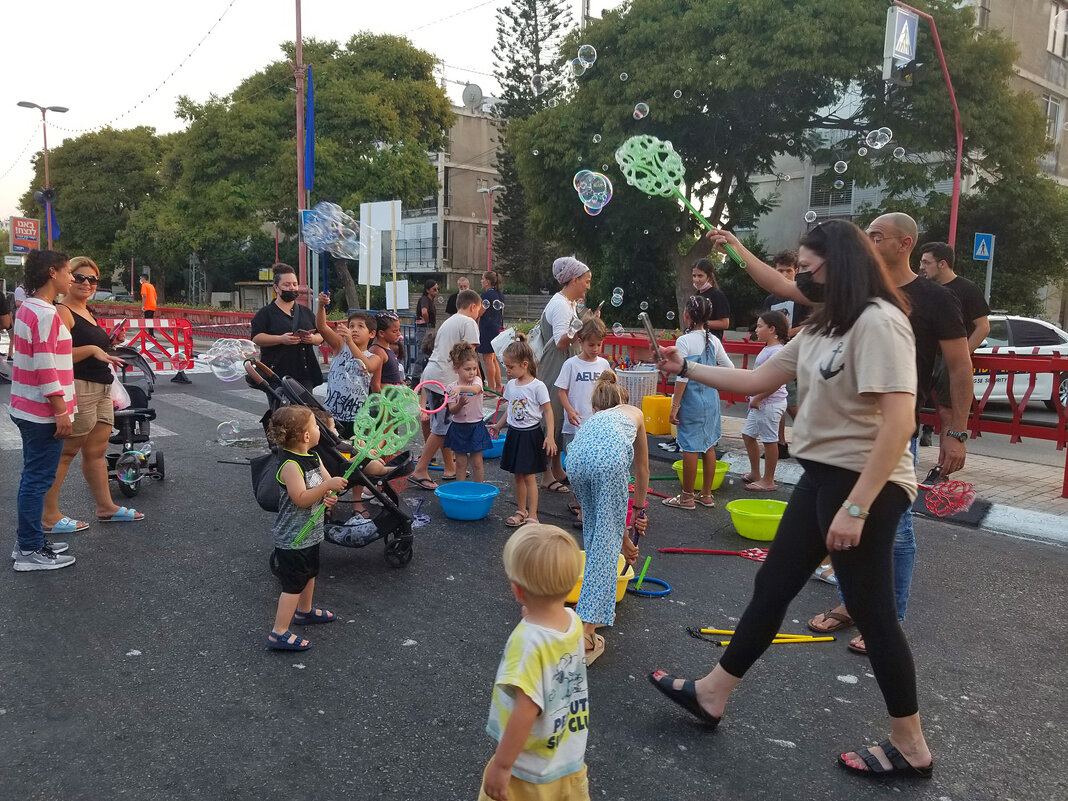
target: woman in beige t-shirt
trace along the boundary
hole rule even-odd
[[[752,598],[719,664],[703,679],[685,682],[659,670],[649,678],[662,693],[711,726],[718,723],[732,689],[771,642],[790,603],[829,551],[845,600],[867,644],[873,669],[891,717],[891,736],[882,744],[839,755],[842,767],[868,776],[897,774],[930,777],[933,762],[920,726],[913,657],[897,619],[893,588],[892,549],[899,518],[916,496],[915,472],[907,445],[914,428],[915,344],[906,313],[907,304],[888,279],[882,261],[861,229],[849,222],[834,220],[817,226],[800,240],[797,286],[817,307],[800,334],[756,371],[741,371],[683,362],[673,349],[667,349],[659,368],[735,394],[758,395],[797,378],[801,410],[795,422],[793,451],[806,471],[792,495],[768,557],[758,573]],[[748,261],[759,263],[733,236],[721,234],[713,241],[730,243]]]

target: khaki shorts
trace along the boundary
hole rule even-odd
[[[110,393],[110,385],[76,379],[74,382],[77,410],[72,422],[72,437],[87,436],[98,423],[105,423],[111,428],[114,424],[114,408]]]
[[[581,770],[546,784],[535,784],[521,780],[512,775],[509,784],[509,796],[512,801],[586,801],[590,800],[586,765]],[[483,791],[485,770],[478,797],[479,801],[491,801],[490,797]]]

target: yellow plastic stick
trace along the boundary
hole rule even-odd
[[[817,639],[812,635],[800,635],[779,633],[775,635],[775,639],[799,639],[806,640]],[[700,629],[700,633],[709,634],[717,634],[732,635],[736,632],[732,630],[723,630],[707,628]]]
[[[802,639],[774,639],[771,644],[798,644],[807,643],[830,642],[836,641],[834,637],[812,637],[814,638]],[[730,640],[722,640],[717,643],[721,646],[726,646],[730,644]]]

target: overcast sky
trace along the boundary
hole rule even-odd
[[[42,148],[40,112],[15,106],[20,101],[70,108],[66,114],[49,113],[48,138],[50,150],[82,129],[98,129],[110,121],[116,129],[148,124],[163,134],[183,127],[174,115],[176,97],[185,94],[197,100],[230,93],[244,78],[281,57],[280,43],[295,38],[295,0],[190,0],[166,4],[148,0],[43,0],[22,7],[29,15],[21,32],[11,12],[6,15],[6,34],[0,53],[3,77],[0,86],[0,219],[19,213],[17,203],[32,177],[31,157]],[[413,44],[445,60],[447,79],[477,83],[489,95],[497,89],[492,74],[496,10],[509,0],[388,0],[302,0],[303,38],[343,41],[360,30],[407,35]],[[618,0],[591,0],[593,15],[618,5]],[[448,84],[449,96],[458,104],[462,85]],[[568,0],[577,23],[580,0]],[[62,193],[56,206],[62,228]],[[53,184],[62,187],[62,175],[53,175]],[[212,33],[189,55],[214,24]]]

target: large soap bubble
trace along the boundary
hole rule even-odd
[[[633,114],[634,119],[639,120],[648,116],[650,110],[648,104],[643,102],[635,103]]]
[[[360,259],[360,243],[359,224],[350,214],[334,203],[324,201],[319,203],[305,214],[301,228],[301,239],[310,249],[321,253],[328,252],[337,257],[352,260]]]
[[[835,163],[833,168],[835,173],[840,174],[845,173],[848,169],[848,163],[842,160],[840,160]]]
[[[543,74],[538,73],[531,76],[530,81],[531,88],[535,96],[539,96],[546,91],[548,82]]]
[[[619,336],[625,333],[625,329],[621,322],[617,322],[613,324],[612,329],[614,335]]]
[[[585,74],[588,65],[578,58],[576,58],[571,60],[570,65],[572,75],[577,78]]]
[[[499,299],[495,299],[492,304],[492,308],[497,311],[503,311],[505,304]]]
[[[595,63],[597,58],[597,50],[591,45],[586,44],[579,47],[577,53],[578,59],[587,67]]]
[[[209,369],[216,377],[225,382],[235,381],[245,376],[244,361],[250,358],[257,358],[260,349],[250,340],[225,338],[217,340],[205,354]]]
[[[902,160],[905,158],[906,152],[904,148],[899,146],[895,148],[892,154],[895,159]]]
[[[115,469],[116,478],[121,482],[128,485],[135,484],[141,480],[147,473],[147,458],[145,454],[136,450],[122,452],[116,460]]]
[[[617,308],[621,306],[623,302],[623,298],[622,294],[612,295],[610,302],[612,306]]]
[[[587,208],[599,211],[613,198],[613,187],[611,181],[606,175],[588,170],[578,171],[573,180],[573,184],[580,199]]]
[[[892,132],[887,128],[880,128],[869,132],[865,136],[865,143],[870,149],[879,150],[886,146],[892,140]]]

